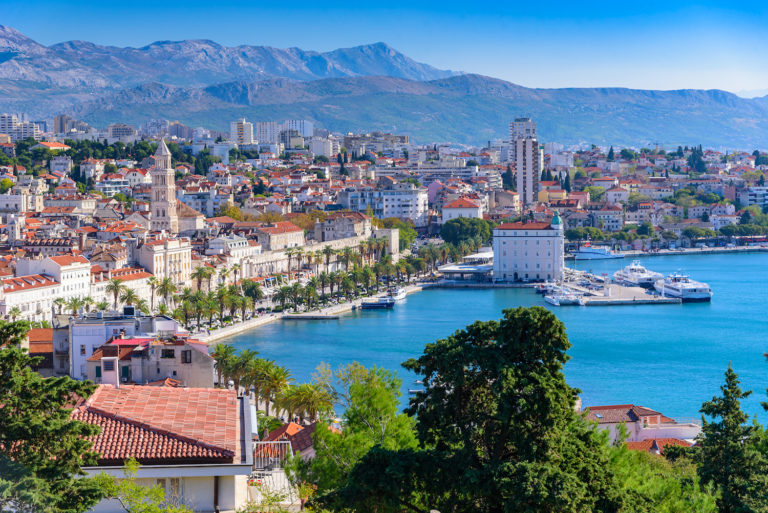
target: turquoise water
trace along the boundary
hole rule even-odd
[[[768,253],[685,255],[639,259],[650,269],[665,273],[681,270],[710,285],[714,293],[712,303],[599,307],[551,307],[565,324],[572,346],[565,374],[570,385],[582,390],[583,405],[596,405],[633,403],[653,408],[673,417],[697,417],[701,403],[717,393],[730,360],[746,388],[755,391],[743,406],[766,423],[768,416],[759,405],[767,399],[768,363],[762,353],[768,352],[767,326],[768,316]],[[392,311],[359,311],[331,321],[285,321],[267,325],[229,340],[241,349],[249,348],[288,367],[298,380],[309,380],[316,366],[323,361],[335,366],[353,361],[395,369],[403,379],[404,398],[416,377],[400,367],[402,361],[420,355],[426,343],[442,338],[476,320],[500,318],[502,308],[547,304],[531,289],[487,289],[479,290],[433,289],[410,295]],[[630,263],[629,259],[568,263],[578,268],[610,273]]]

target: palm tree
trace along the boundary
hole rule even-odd
[[[147,282],[150,287],[151,291],[151,303],[150,308],[153,313],[155,309],[154,301],[155,297],[155,291],[159,284],[159,282],[155,276],[152,276],[148,278]]]
[[[239,305],[241,312],[241,317],[244,322],[245,320],[246,312],[253,309],[253,299],[249,297],[245,296],[240,298],[239,299]]]
[[[228,370],[230,369],[236,355],[235,349],[233,346],[226,344],[218,343],[213,348],[211,354],[215,361],[215,366],[217,374],[217,383],[222,387],[222,375],[226,375]]]
[[[330,257],[335,254],[335,251],[330,247],[332,246],[326,245],[322,250],[322,254],[324,255],[325,259],[325,264],[326,272],[328,272],[329,268]]]
[[[366,266],[363,270],[362,278],[362,282],[365,287],[367,293],[370,294],[370,289],[376,277],[373,271],[370,266]]]
[[[136,303],[136,309],[143,313],[145,315],[149,315],[150,312],[149,307],[146,300],[144,299],[139,299]]]
[[[138,302],[139,298],[135,291],[132,289],[124,286],[124,291],[120,297],[120,301],[124,304],[130,306],[134,306]]]
[[[67,308],[70,310],[73,317],[78,315],[79,310],[85,305],[82,299],[78,297],[72,297],[67,303]]]
[[[284,286],[277,290],[273,297],[273,300],[281,304],[281,309],[285,310],[286,303],[291,300],[292,294],[291,287],[287,286]]]
[[[13,306],[15,307],[11,308],[8,314],[14,322],[16,321],[17,317],[21,316],[22,312],[18,306]]]
[[[339,291],[345,275],[339,271],[335,271],[337,272],[332,273],[332,284],[336,286],[337,292]],[[331,290],[331,294],[333,294],[333,290]]]
[[[342,278],[341,287],[344,291],[344,295],[348,299],[351,292],[355,291],[356,287],[352,279],[347,276]]]
[[[85,312],[88,313],[90,309],[90,308],[95,302],[93,298],[89,296],[87,296],[83,298],[83,304],[85,308]]]
[[[236,262],[231,268],[232,273],[233,271],[234,277],[234,285],[236,285],[237,287],[238,281],[238,277],[242,269],[240,264]]]
[[[272,363],[266,368],[262,378],[261,385],[262,396],[265,400],[266,406],[266,415],[269,416],[270,404],[280,393],[284,388],[288,386],[293,379],[289,371],[284,367]]]
[[[344,269],[347,270],[349,269],[349,264],[352,258],[352,252],[353,254],[352,248],[348,247],[344,247],[342,251],[341,256],[341,261],[342,261],[344,265]]]
[[[65,305],[66,304],[66,300],[65,299],[61,297],[57,297],[57,298],[53,300],[53,304],[58,308],[58,314],[61,314],[62,309]]]
[[[209,292],[206,297],[205,304],[205,311],[208,318],[208,324],[211,325],[213,324],[213,318],[218,310],[218,303],[215,296],[214,292]]]
[[[299,247],[295,251],[295,255],[297,263],[297,271],[301,271],[302,267],[302,263],[304,255],[304,253],[303,249]]]
[[[242,379],[253,365],[258,353],[252,350],[243,350],[233,360],[230,370],[231,373],[230,378],[234,381],[235,387],[239,395],[239,390]]]
[[[157,291],[160,296],[164,298],[164,302],[167,308],[169,305],[168,298],[173,296],[177,289],[176,285],[173,282],[170,277],[165,277],[167,278],[163,278],[157,287]]]
[[[170,314],[170,310],[167,304],[166,303],[162,303],[158,305],[157,312],[158,315],[168,316]]]
[[[288,413],[291,418],[294,413],[298,413],[303,420],[305,416],[309,416],[310,420],[315,421],[320,412],[327,412],[331,410],[333,405],[333,398],[329,392],[323,387],[313,383],[307,383],[285,387],[279,397],[279,403]]]
[[[125,287],[122,282],[124,281],[119,278],[111,278],[107,284],[105,290],[106,293],[113,295],[114,301],[114,309],[117,310],[118,304],[118,299],[120,295],[123,291]]]
[[[109,303],[103,300],[95,304],[96,309],[103,312],[104,311],[109,308]]]
[[[321,296],[325,296],[325,289],[330,280],[330,276],[327,272],[323,272],[319,274],[318,280],[320,284],[320,292]]]
[[[223,267],[219,272],[220,283],[225,284],[227,283],[227,279],[230,272],[229,268]]]
[[[240,307],[241,302],[243,298],[239,296],[228,294],[227,296],[227,300],[226,304],[230,312],[230,317],[234,320],[236,312]]]
[[[287,258],[287,270],[288,280],[292,279],[291,278],[291,261],[293,257],[296,253],[296,249],[294,248],[288,248],[285,250],[285,254]]]
[[[228,301],[229,293],[228,289],[224,286],[220,285],[217,289],[215,293],[216,300],[218,305],[219,316],[219,320],[223,323],[224,311]]]
[[[191,274],[191,278],[196,280],[197,290],[201,290],[203,280],[208,280],[213,273],[213,269],[205,265],[199,265]]]
[[[365,263],[368,252],[369,245],[369,241],[365,240],[363,240],[358,245],[362,263]]]
[[[302,285],[298,282],[296,282],[290,287],[291,291],[291,297],[293,301],[294,305],[294,312],[298,311],[298,306],[303,296],[303,289]]]
[[[313,302],[317,299],[318,295],[315,287],[309,284],[304,288],[304,298],[306,302],[307,306],[307,310],[311,310]]]

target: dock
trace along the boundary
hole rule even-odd
[[[282,316],[282,320],[336,320],[340,318],[340,315],[328,314],[287,314]]]
[[[589,277],[595,278],[588,273],[570,270],[571,279],[564,282],[563,286],[582,297],[584,306],[605,306],[640,305],[682,304],[681,298],[664,297],[653,294],[645,288],[634,286],[628,286],[616,283],[610,283],[604,284],[589,280],[593,284],[600,285],[599,289],[591,289],[577,284],[582,280]]]

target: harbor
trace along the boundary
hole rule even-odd
[[[568,382],[582,390],[583,402],[593,404],[653,403],[663,396],[667,415],[684,416],[698,409],[711,390],[719,386],[728,360],[739,370],[745,389],[763,390],[766,370],[764,333],[765,303],[744,294],[745,287],[766,290],[768,278],[763,271],[768,264],[768,256],[763,252],[731,254],[673,255],[655,259],[639,258],[642,264],[665,276],[681,270],[710,286],[714,292],[712,302],[660,305],[641,301],[639,290],[631,306],[619,305],[615,291],[609,303],[594,303],[602,308],[559,308],[548,304],[530,287],[428,287],[391,309],[346,311],[339,320],[318,320],[310,322],[274,322],[226,340],[239,349],[254,349],[291,369],[296,380],[308,380],[322,361],[333,367],[355,361],[368,366],[375,364],[396,372],[402,381],[403,405],[414,380],[419,378],[402,368],[401,363],[422,353],[424,345],[446,337],[477,320],[500,319],[503,309],[536,305],[551,308],[565,324],[572,346],[565,371]],[[632,260],[601,260],[569,264],[569,268],[598,276],[611,276]],[[745,410],[768,420],[760,405],[765,396],[757,392],[744,401]]]

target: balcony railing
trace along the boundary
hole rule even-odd
[[[258,442],[254,443],[254,464],[253,466],[255,470],[272,470],[282,468],[286,460],[293,455],[290,441],[268,441],[266,442]]]

